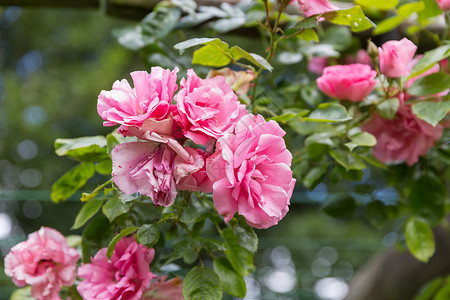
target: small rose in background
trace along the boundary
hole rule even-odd
[[[371,66],[372,68],[373,66],[372,60],[367,51],[363,49],[359,49],[355,55],[353,56],[347,56],[345,59],[345,63],[348,64],[357,64],[355,63],[362,64],[366,64]]]
[[[389,41],[383,44],[382,47],[379,47],[379,55],[380,71],[388,77],[395,78],[408,75],[410,72],[409,64],[413,58],[417,48],[417,46],[409,40],[405,38],[399,41]]]
[[[338,10],[339,8],[332,4],[327,0],[297,0],[298,4],[300,10],[304,12],[305,16],[307,17],[318,14],[324,13],[330,11]]]
[[[308,62],[308,71],[317,74],[321,75],[324,69],[324,68],[328,66],[328,58],[326,57],[311,57],[311,58]]]
[[[246,94],[249,90],[251,81],[256,80],[256,75],[253,71],[249,70],[245,71],[235,71],[229,68],[224,68],[217,70],[211,70],[208,74],[206,78],[207,79],[219,76],[223,76],[226,82],[236,93],[239,96]]]
[[[365,64],[352,64],[350,65],[342,65],[330,66],[325,68],[322,75],[317,80],[318,88],[328,96],[332,98],[336,98],[342,100],[348,100],[353,102],[357,102],[361,101],[371,93],[377,82],[375,78],[377,74],[376,71],[372,70],[370,66]]]
[[[207,173],[213,183],[213,198],[214,204],[219,214],[223,215],[226,222],[230,221],[236,212],[244,216],[248,224],[256,228],[264,229],[277,224],[288,212],[291,197],[295,183],[291,169],[292,154],[286,148],[283,137],[285,133],[275,121],[266,122],[261,115],[248,114],[238,122],[233,132],[227,134],[217,141],[215,153],[207,159]]]
[[[133,236],[128,237],[124,237],[117,243],[110,260],[108,260],[107,253],[107,248],[103,248],[98,251],[94,258],[91,258],[91,263],[83,264],[78,270],[78,276],[84,279],[79,284],[77,289],[83,299],[90,300],[126,300],[140,300],[144,290],[149,286],[151,282],[156,276],[150,270],[149,266],[154,257],[154,249],[146,247],[137,243]]]
[[[22,287],[27,285],[31,285],[31,295],[38,300],[56,300],[61,299],[58,294],[62,286],[72,286],[76,278],[76,268],[79,255],[75,249],[68,247],[65,237],[57,231],[51,228],[45,227],[41,227],[39,231],[31,233],[26,241],[20,243],[14,246],[5,258],[5,274],[10,277],[17,286]]]
[[[413,113],[410,105],[401,105],[398,110],[396,115],[393,120],[384,119],[375,112],[373,118],[363,125],[362,129],[374,135],[377,139],[377,143],[373,149],[374,155],[381,161],[385,163],[401,162],[405,161],[410,166],[417,162],[420,156],[424,156],[429,148],[433,147],[436,142],[441,138],[443,131],[443,126],[437,123],[436,127],[419,118]]]
[[[167,276],[161,276],[154,282],[152,282],[150,286],[144,293],[141,300],[183,300],[182,291],[182,286],[183,282],[180,277],[176,277],[170,280],[167,280]]]
[[[436,0],[438,5],[441,9],[441,10],[446,11],[450,10],[450,0]]]

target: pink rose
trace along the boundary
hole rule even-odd
[[[377,139],[377,143],[373,149],[374,155],[381,161],[385,163],[404,161],[410,166],[417,162],[419,157],[425,155],[428,150],[441,138],[443,131],[443,127],[439,124],[434,127],[425,121],[419,118],[413,113],[410,105],[402,105],[398,108],[397,114],[393,120],[384,119],[376,113],[370,121],[363,125],[362,129],[374,135]]]
[[[232,130],[234,125],[241,117],[247,113],[244,105],[240,104],[236,95],[231,88],[226,84],[225,79],[221,76],[208,79],[202,79],[198,77],[191,68],[187,75],[187,80],[181,79],[181,88],[176,98],[177,104],[177,114],[173,117],[178,123],[183,131],[184,135],[195,143],[205,145],[210,144],[222,136],[227,130]]]
[[[113,126],[119,124],[127,126],[133,126],[139,128],[143,127],[142,130],[153,130],[164,125],[164,132],[172,129],[172,123],[170,113],[170,108],[173,95],[178,87],[176,83],[178,70],[176,67],[174,71],[165,70],[160,67],[152,67],[150,75],[145,71],[140,71],[132,72],[131,75],[135,86],[133,89],[125,79],[115,82],[111,91],[102,91],[98,98],[97,110],[100,116],[105,120],[104,126]],[[163,122],[159,124],[154,122]],[[169,117],[169,121],[165,120]]]
[[[218,70],[212,70],[207,74],[207,79],[216,77],[217,76],[223,76],[225,80],[226,84],[228,84],[239,96],[247,93],[250,87],[250,82],[256,78],[256,74],[252,71],[249,70],[245,71],[235,71],[229,68],[223,68]]]
[[[409,40],[405,38],[399,41],[394,41],[396,40],[385,42],[379,49],[379,55],[380,71],[388,77],[395,78],[408,75],[410,71],[408,65],[412,59],[416,51],[417,47]]]
[[[274,225],[286,215],[295,183],[292,177],[291,165],[292,155],[286,148],[283,138],[285,133],[275,121],[266,122],[261,115],[248,114],[238,122],[233,132],[225,135],[217,141],[215,153],[207,159],[207,173],[213,183],[213,201],[218,212],[222,215],[227,223],[237,211],[244,216],[248,224],[256,228],[264,229]]]
[[[142,245],[137,243],[133,236],[129,237],[123,237],[117,244],[110,260],[108,260],[107,254],[107,248],[103,248],[98,251],[94,258],[91,258],[91,263],[83,264],[78,270],[78,276],[85,279],[79,283],[77,289],[83,299],[90,300],[140,300],[143,293],[143,290],[147,288],[156,276],[151,272],[149,266],[154,257],[154,249],[149,249]]]
[[[349,100],[353,102],[357,102],[361,101],[369,95],[375,86],[376,82],[375,78],[377,74],[376,71],[372,70],[370,66],[365,64],[353,64],[349,65],[340,65],[330,66],[325,68],[322,75],[317,80],[318,88],[327,95],[332,98],[337,98],[341,100]]]
[[[71,286],[74,282],[76,278],[76,267],[79,255],[74,248],[69,248],[64,236],[56,230],[46,227],[41,227],[39,231],[31,233],[26,241],[20,243],[13,247],[9,253],[5,256],[5,274],[10,277],[17,286],[22,287],[27,285],[31,285],[31,295],[35,298],[41,300],[57,300],[61,299],[58,294],[62,286]]]
[[[332,4],[327,0],[297,0],[299,7],[300,10],[304,12],[305,16],[308,17],[313,15],[320,14],[330,11],[338,10],[339,8]]]
[[[112,175],[114,182],[124,193],[129,194],[137,192],[150,197],[155,205],[170,206],[174,202],[177,192],[175,180],[180,180],[184,177],[201,169],[204,164],[203,158],[192,148],[186,147],[184,149],[190,156],[191,161],[186,161],[179,157],[168,145],[149,142],[131,142],[118,145],[113,149],[111,155],[113,164]],[[183,166],[177,166],[183,162]]]
[[[437,3],[441,9],[441,10],[446,11],[450,10],[450,0],[436,0],[437,2]]]
[[[145,291],[141,300],[184,300],[182,293],[182,286],[183,282],[180,277],[176,277],[172,279],[167,281],[167,276],[161,276],[157,281],[152,283],[149,288]]]
[[[185,176],[180,176],[181,174],[177,176],[178,180],[176,183],[179,190],[200,191],[206,193],[212,193],[212,183],[207,174],[206,169],[206,165],[205,161],[208,156],[208,153],[200,149],[195,149],[200,156],[203,160],[203,167],[197,171],[191,172]],[[175,159],[175,164],[177,168],[190,169],[185,166],[185,162],[179,155]]]
[[[345,63],[348,64],[352,64],[357,63],[362,64],[366,64],[371,66],[371,69],[373,66],[372,61],[367,51],[363,49],[359,49],[356,54],[356,56],[347,56],[345,60]]]

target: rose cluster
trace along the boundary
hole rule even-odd
[[[395,116],[392,120],[383,118],[376,111],[369,121],[363,125],[362,129],[374,135],[378,141],[373,149],[374,155],[381,161],[385,163],[398,162],[405,162],[409,165],[416,163],[420,156],[424,155],[441,137],[443,132],[443,126],[439,124],[433,126],[416,116],[412,111],[412,104],[407,102],[411,97],[408,93],[408,89],[414,81],[421,77],[440,71],[440,66],[436,64],[424,73],[406,80],[402,90],[393,90],[388,92],[398,99],[399,107]],[[325,67],[322,74],[317,80],[317,87],[329,97],[354,102],[362,102],[371,94],[377,83],[375,79],[377,72],[368,64],[337,65]],[[386,77],[402,80],[410,75],[420,56],[414,57],[417,48],[409,39],[404,38],[399,41],[387,41],[378,50],[379,71]],[[447,94],[448,90],[434,96],[436,101],[440,101],[440,96]]]
[[[115,183],[126,195],[138,192],[151,198],[155,205],[168,206],[173,205],[178,191],[191,191],[212,192],[216,209],[228,222],[236,212],[244,216],[250,225],[257,228],[266,228],[276,224],[287,212],[295,182],[292,176],[291,166],[292,156],[286,147],[283,137],[285,133],[275,121],[266,122],[263,117],[249,114],[223,76],[210,76],[205,79],[200,78],[192,69],[187,71],[187,77],[181,79],[179,92],[176,82],[178,70],[167,70],[153,66],[150,73],[139,71],[131,73],[134,89],[124,80],[114,82],[112,91],[102,91],[99,96],[97,109],[106,126],[119,125],[118,132],[126,136],[135,136],[137,141],[116,145],[111,154],[113,165],[112,177]],[[243,73],[244,79],[234,85],[241,93],[254,75]],[[227,75],[230,84],[230,72],[220,71]]]
[[[63,286],[72,286],[75,282],[77,274],[82,280],[76,288],[84,300],[116,300],[125,299],[130,300],[149,299],[182,299],[182,280],[177,277],[167,281],[167,276],[163,276],[152,282],[157,276],[151,272],[149,266],[154,256],[154,250],[137,243],[133,236],[122,238],[117,244],[111,258],[108,260],[106,247],[99,250],[90,263],[83,264],[77,269],[77,263],[79,259],[79,255],[75,248],[69,247],[64,236],[53,228],[43,227],[38,231],[30,234],[27,240],[14,246],[5,258],[5,274],[10,277],[17,286],[21,287],[31,285],[31,296],[39,300],[61,300],[59,293]]]

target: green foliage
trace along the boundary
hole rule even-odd
[[[348,114],[344,106],[336,103],[323,103],[318,106],[318,108],[310,113],[309,116],[304,118],[304,120],[319,122],[340,122],[347,121],[352,119]]]
[[[367,147],[371,147],[376,145],[376,138],[371,134],[367,132],[359,132],[355,134],[350,136],[351,142],[345,143],[345,145],[351,152],[355,148],[359,146]]]
[[[238,239],[231,228],[227,228],[222,231],[221,235],[225,241],[225,245],[227,249],[225,252],[226,255],[231,264],[238,274],[242,276],[246,276],[254,270],[253,261],[253,255],[248,251],[239,245]]]
[[[98,212],[103,204],[103,199],[95,198],[93,198],[84,204],[83,206],[76,217],[75,221],[72,227],[72,229],[77,229],[81,227]]]
[[[433,65],[450,56],[450,43],[445,45],[441,46],[426,52],[418,61],[414,66],[408,79],[412,78],[421,74],[431,68]]]
[[[20,288],[15,290],[12,294],[10,298],[10,300],[31,300],[36,299],[31,296],[31,286],[25,286],[27,287]]]
[[[388,218],[388,212],[386,207],[383,203],[383,202],[377,200],[369,203],[366,208],[366,217],[370,223],[374,226],[378,228],[383,228]]]
[[[377,28],[375,29],[374,34],[377,35],[385,33],[392,30],[397,27],[406,19],[412,14],[421,12],[425,9],[425,5],[423,1],[418,1],[416,2],[412,2],[403,4],[398,8],[397,12],[398,14],[384,20],[377,24]]]
[[[107,200],[102,209],[103,214],[106,216],[111,223],[118,217],[125,214],[130,210],[131,204],[132,203],[124,203],[120,201],[118,197],[112,197],[111,199]]]
[[[95,256],[98,250],[108,245],[112,237],[111,234],[109,220],[105,217],[101,216],[94,219],[87,225],[83,232],[82,237],[82,257],[84,263],[90,262],[90,258]]]
[[[220,279],[218,275],[214,271],[207,267],[203,266],[197,266],[192,269],[189,272],[186,276],[183,282],[183,286],[182,291],[183,297],[187,300],[220,300],[222,297],[222,287]]]
[[[423,262],[427,262],[431,257],[434,253],[435,249],[435,243],[433,233],[428,223],[423,220],[419,218],[410,218],[406,224],[405,233],[406,243],[411,253],[419,260]]]
[[[408,93],[412,95],[423,96],[435,94],[442,92],[450,87],[450,75],[443,72],[436,72],[438,73],[433,73],[421,78],[417,79],[408,89]]]
[[[148,247],[152,247],[154,245],[159,241],[160,233],[159,229],[158,228],[155,224],[145,224],[140,227],[139,228],[136,235],[138,242]]]
[[[430,174],[431,175],[423,175],[416,180],[412,181],[410,187],[410,193],[408,200],[412,213],[417,216],[426,219],[429,224],[436,225],[441,221],[445,214],[445,207],[448,202],[447,190],[444,183],[440,179],[435,176]]]
[[[55,144],[55,151],[57,155],[62,156],[67,156],[72,159],[83,162],[90,161],[98,161],[108,157],[106,154],[106,141],[105,137],[101,136],[94,136],[90,137],[84,137],[72,139],[56,139]]]
[[[444,101],[432,102],[429,101],[425,102],[415,103],[412,107],[413,112],[420,118],[424,120],[434,126],[446,116],[450,110],[450,101]]]
[[[328,215],[334,218],[344,218],[349,217],[353,214],[356,209],[357,205],[355,199],[351,195],[345,194],[346,195],[341,195],[337,197],[327,200],[322,207],[322,211]]]
[[[399,99],[397,98],[393,98],[385,100],[384,101],[377,105],[377,110],[381,117],[391,120],[394,119],[395,116],[400,105]]]
[[[94,175],[95,171],[94,166],[92,162],[83,162],[78,165],[70,170],[61,177],[52,187],[51,197],[54,202],[58,203],[64,201],[72,195],[78,190],[85,185],[88,180]]]
[[[218,274],[224,290],[231,295],[241,298],[244,298],[246,294],[246,285],[243,277],[238,274],[228,260],[224,258],[217,258],[219,259],[214,259],[213,264],[215,272]]]
[[[359,32],[367,30],[373,27],[374,25],[364,14],[360,6],[354,6],[353,8],[347,9],[327,12],[321,15],[322,17],[326,19],[332,23],[339,25],[345,25],[350,27],[353,32]]]
[[[337,150],[332,150],[331,149],[330,154],[336,161],[338,163],[346,169],[347,171],[352,170],[361,170],[365,168],[366,166],[360,156],[354,153],[343,150],[335,149]]]
[[[355,3],[364,7],[373,7],[382,10],[389,10],[393,9],[397,6],[399,1],[397,0],[380,0],[376,1],[366,0],[356,0]]]
[[[240,246],[245,249],[251,253],[255,253],[257,251],[258,247],[258,238],[252,227],[248,225],[243,217],[239,217],[238,219],[238,223],[237,225],[233,227],[233,232],[236,237],[237,235],[237,241]]]

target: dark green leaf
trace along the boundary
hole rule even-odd
[[[391,120],[394,119],[395,116],[399,107],[400,103],[398,98],[392,98],[384,101],[377,105],[377,110],[381,117]]]
[[[360,132],[355,134],[350,137],[351,141],[352,142],[345,143],[345,146],[347,146],[351,152],[353,149],[359,146],[371,147],[376,145],[377,142],[375,137],[371,134],[367,132]]]
[[[348,171],[349,170],[361,170],[365,168],[366,166],[362,159],[357,155],[353,153],[341,150],[330,150],[330,155],[341,165]]]
[[[269,62],[262,57],[254,53],[249,53],[243,49],[237,46],[234,46],[230,48],[230,52],[233,59],[237,61],[238,60],[242,58],[246,59],[247,60],[253,64],[263,69],[267,70],[272,71],[273,67],[271,66]]]
[[[84,137],[73,139],[56,139],[55,144],[55,151],[58,156],[67,156],[75,160],[80,161],[97,161],[108,157],[104,154],[106,154],[106,138],[103,136],[93,136],[91,137]]]
[[[352,119],[347,113],[347,111],[344,106],[336,103],[323,103],[318,106],[318,108],[312,112],[308,117],[304,118],[305,120],[319,122],[338,122],[347,121]]]
[[[406,230],[405,234],[406,242],[408,248],[413,255],[415,257],[419,260],[426,263],[431,257],[435,251],[435,243],[433,233],[429,225],[424,220],[417,218],[411,218],[406,225]]]
[[[323,17],[334,24],[350,26],[350,27],[353,32],[358,32],[366,30],[372,28],[374,25],[364,14],[360,6],[351,7],[353,8],[327,12],[321,15]]]
[[[109,158],[100,161],[96,164],[95,165],[95,169],[99,174],[104,175],[110,175],[112,172],[112,162]]]
[[[414,95],[423,96],[436,94],[446,90],[450,87],[450,75],[443,72],[436,72],[438,73],[433,73],[421,78],[417,79],[407,90],[409,94]]]
[[[92,220],[86,227],[83,232],[82,237],[82,255],[84,263],[90,262],[90,258],[95,256],[99,249],[103,248],[108,245],[111,238],[110,224],[106,217],[101,216]]]
[[[155,43],[155,37],[143,34],[142,25],[138,25],[134,26],[120,28],[117,28],[112,31],[112,35],[116,38],[119,43],[126,48],[131,50],[136,51],[147,46]]]
[[[232,266],[227,259],[223,258],[218,258],[213,261],[214,270],[218,275],[222,283],[223,289],[228,293],[233,296],[239,297],[240,298],[244,298],[246,294],[246,285],[243,277],[236,273]]]
[[[411,74],[408,78],[409,79],[418,75],[419,75],[432,67],[433,65],[450,56],[450,44],[447,44],[426,52],[413,67]]]
[[[183,282],[182,293],[185,300],[218,300],[222,299],[222,287],[220,279],[216,273],[211,269],[207,267],[203,266],[196,266],[188,272]]]
[[[287,30],[286,35],[290,35],[293,34],[298,31],[303,29],[307,29],[314,28],[319,26],[319,23],[317,19],[317,16],[310,16],[312,17],[305,18],[301,20]]]
[[[234,234],[232,228],[227,228],[222,231],[221,235],[224,239],[226,244],[227,249],[225,253],[228,259],[234,268],[241,276],[245,276],[254,270],[253,261],[253,255],[245,249],[240,246],[237,238]]]
[[[51,192],[51,197],[52,201],[58,203],[64,201],[72,195],[78,190],[95,174],[95,170],[94,166],[92,162],[85,162],[76,166],[67,172],[53,184]]]
[[[160,236],[160,232],[158,228],[155,224],[145,224],[140,227],[137,232],[137,240],[142,244],[148,247],[151,247],[155,245],[158,241]]]
[[[110,156],[113,149],[116,145],[120,144],[119,140],[112,134],[108,134],[106,137],[107,145],[107,152]]]
[[[126,213],[130,210],[131,206],[129,203],[124,203],[119,200],[118,197],[113,197],[106,202],[102,209],[102,210],[104,214],[108,219],[111,223],[118,217]]]
[[[156,37],[160,39],[164,37],[171,31],[172,31],[177,24],[181,15],[181,10],[175,7],[165,7],[161,6],[149,14],[142,20],[141,24],[144,34]]]
[[[388,216],[386,208],[382,201],[372,201],[367,205],[366,210],[366,216],[370,223],[374,226],[381,229],[386,223]]]
[[[450,101],[440,101],[436,102],[422,102],[414,104],[412,107],[413,112],[420,118],[434,126],[445,117],[450,110]]]
[[[233,228],[234,233],[237,237],[237,241],[240,246],[245,249],[251,253],[256,253],[256,252],[258,248],[258,238],[254,231],[252,227],[247,224],[244,218],[238,218],[238,225]]]
[[[329,166],[329,164],[328,159],[325,158],[316,164],[312,165],[308,165],[307,161],[306,163],[306,167],[304,173],[304,175],[300,177],[301,182],[310,190],[314,189],[321,181],[322,179],[327,173]]]
[[[94,198],[87,202],[86,202],[80,210],[71,229],[77,229],[84,225],[84,224],[98,212],[101,207],[103,203],[103,199]]]
[[[109,260],[113,254],[116,244],[125,236],[127,236],[135,232],[138,228],[139,227],[130,227],[123,229],[120,233],[113,238],[109,244],[107,250],[107,256]]]
[[[411,183],[411,191],[408,200],[411,210],[414,215],[423,217],[425,219],[432,225],[436,225],[441,221],[445,214],[445,207],[447,202],[447,191],[444,183],[438,178],[432,175],[424,175]]]
[[[347,194],[346,195],[342,195],[326,201],[322,207],[322,210],[328,215],[334,218],[344,218],[349,217],[353,214],[356,209],[357,204],[354,198]]]

